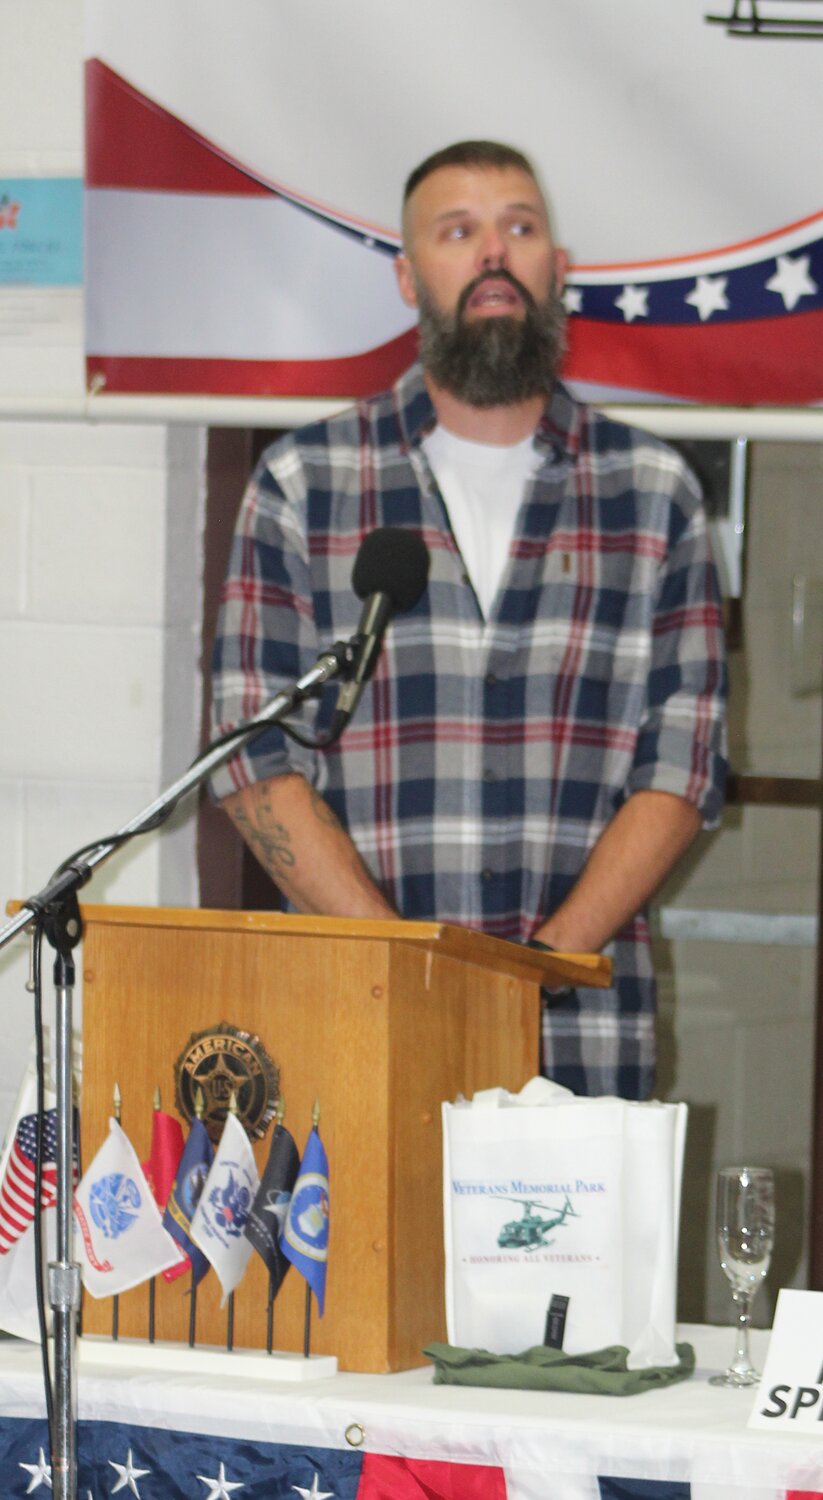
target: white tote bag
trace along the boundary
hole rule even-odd
[[[636,1103],[613,1098],[580,1098],[546,1080],[535,1079],[518,1096],[494,1089],[475,1096],[471,1103],[443,1104],[447,1337],[452,1345],[512,1354],[549,1341],[573,1355],[615,1344],[628,1346],[630,1368],[675,1364],[676,1276],[680,1192],[687,1111],[685,1104]]]

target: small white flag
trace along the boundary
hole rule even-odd
[[[119,1124],[112,1118],[109,1122],[109,1134],[85,1174],[75,1194],[74,1210],[79,1239],[76,1248],[81,1265],[83,1283],[92,1296],[103,1297],[124,1292],[176,1263],[179,1255],[178,1247],[162,1225],[162,1218],[135,1151]]]
[[[244,1128],[233,1114],[228,1114],[216,1153],[190,1226],[190,1237],[213,1265],[223,1288],[223,1303],[240,1282],[254,1248],[243,1232],[259,1186],[259,1177],[250,1144]]]

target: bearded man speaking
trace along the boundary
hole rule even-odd
[[[610,990],[572,989],[544,1006],[542,1069],[575,1092],[645,1098],[653,1085],[655,995],[644,906],[699,830],[719,817],[724,783],[724,669],[720,605],[697,483],[675,452],[646,434],[616,423],[573,400],[557,377],[563,350],[562,282],[567,258],[553,243],[546,204],[531,164],[518,150],[492,142],[468,140],[429,156],[407,179],[397,273],[401,296],[419,312],[420,360],[390,390],[285,438],[264,453],[243,500],[227,579],[214,665],[215,721],[220,730],[251,714],[313,664],[320,650],[356,630],[358,605],[351,586],[352,559],[374,527],[397,526],[423,539],[431,557],[429,583],[417,604],[392,622],[379,663],[340,742],[326,752],[312,747],[332,722],[334,702],[324,699],[304,716],[300,744],[272,728],[215,778],[223,805],[292,908],[315,914],[436,920],[571,952],[608,950],[615,966]]]

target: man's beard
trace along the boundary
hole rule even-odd
[[[481,408],[512,405],[551,391],[565,348],[565,310],[559,294],[553,287],[541,305],[509,271],[486,272],[463,289],[455,313],[443,313],[437,308],[426,286],[418,279],[416,285],[418,303],[420,352],[423,366],[434,383],[470,405]],[[523,317],[500,315],[465,320],[465,307],[476,289],[488,280],[505,280],[519,293],[524,305]]]

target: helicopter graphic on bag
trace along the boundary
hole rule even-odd
[[[505,1200],[519,1205],[523,1210],[523,1218],[505,1223],[499,1233],[497,1243],[502,1248],[518,1248],[528,1250],[550,1246],[554,1241],[546,1238],[552,1230],[564,1224],[568,1216],[579,1217],[568,1195],[561,1210],[555,1210],[549,1205],[536,1200],[511,1198]],[[541,1208],[555,1215],[546,1220],[532,1210]]]

